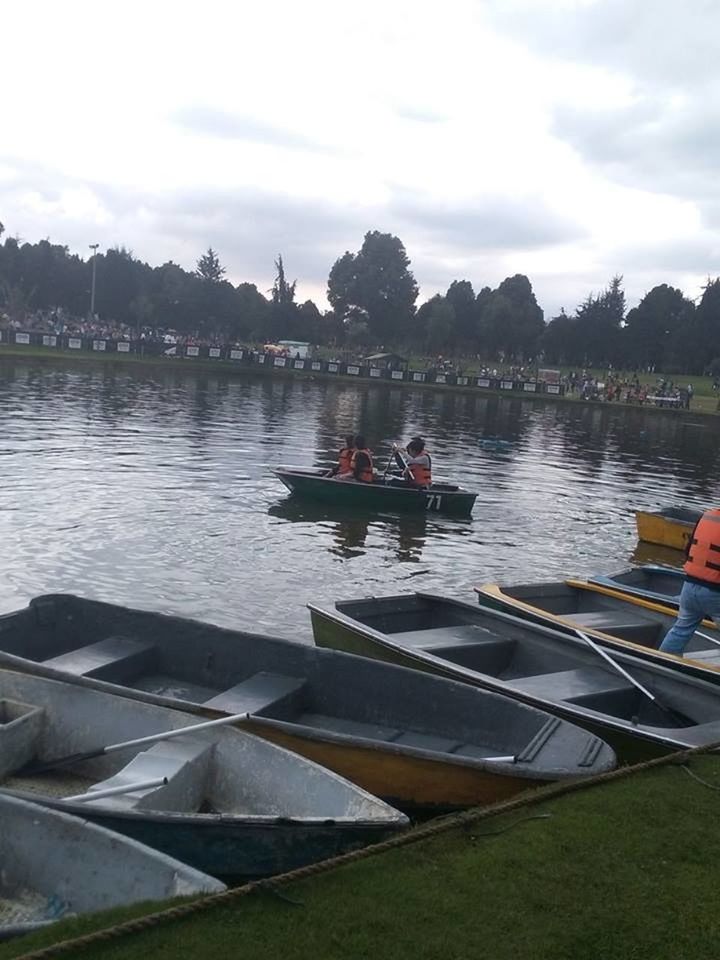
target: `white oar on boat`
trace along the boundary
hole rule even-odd
[[[588,635],[575,627],[576,634],[599,655],[604,659],[622,676],[644,695],[654,703],[659,709],[677,722],[686,723],[686,719],[671,708],[667,707],[660,702],[657,697],[618,663]]]
[[[168,781],[167,777],[157,777],[154,778],[98,790],[91,790],[85,793],[61,798],[66,802],[87,802],[105,798],[153,788],[159,786],[166,785]]]
[[[248,719],[250,715],[245,713],[226,716],[216,719],[169,730],[139,738],[101,747],[94,750],[54,759],[29,767],[25,771],[27,775],[37,774],[61,766],[148,744],[198,732],[218,726],[225,725]]]

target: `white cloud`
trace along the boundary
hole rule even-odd
[[[624,273],[630,300],[655,283],[691,284],[717,269],[720,198],[713,174],[720,156],[714,53],[720,10],[714,3],[628,0],[454,0],[450,3],[369,0],[353,7],[324,0],[196,4],[130,0],[120,7],[75,0],[68,5],[30,0],[3,10],[5,96],[0,104],[0,221],[30,241],[46,235],[85,254],[88,243],[124,244],[152,263],[172,258],[190,268],[210,242],[219,250],[233,280],[271,284],[273,259],[281,250],[301,295],[322,297],[330,265],[346,249],[358,249],[366,229],[391,230],[408,248],[424,298],[463,276],[479,287],[520,271],[529,274],[547,314],[573,306],[617,272]]]

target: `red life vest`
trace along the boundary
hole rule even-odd
[[[338,457],[338,473],[342,474],[350,472],[352,468],[352,462],[353,448],[345,447],[340,449]]]
[[[419,456],[427,455],[428,465],[410,463],[407,468],[411,475],[413,481],[417,486],[424,487],[430,486],[432,481],[431,472],[431,457],[425,449]]]
[[[694,578],[707,581],[714,584],[720,584],[720,509],[713,509],[705,512],[695,528],[688,552],[688,559],[683,568],[686,574]]]
[[[370,483],[374,480],[372,457],[371,453],[368,449],[356,450],[353,451],[351,459],[351,469],[354,471],[356,467],[357,457],[360,453],[364,454],[367,458],[367,464],[362,470],[357,479],[363,482]]]

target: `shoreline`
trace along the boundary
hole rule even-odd
[[[694,417],[716,419],[720,411],[698,408],[697,403],[700,398],[694,397],[696,407],[689,409],[658,406],[654,405],[595,400],[549,392],[524,389],[500,389],[490,386],[479,386],[475,383],[460,384],[408,379],[392,379],[354,375],[339,372],[339,368],[347,364],[337,364],[338,372],[300,369],[240,361],[192,356],[171,357],[139,356],[134,353],[102,352],[86,352],[1,342],[0,347],[0,361],[4,358],[52,363],[58,360],[79,365],[96,362],[106,367],[132,368],[172,370],[180,372],[212,372],[235,376],[249,373],[267,378],[294,379],[352,384],[362,383],[394,388],[416,388],[486,398],[495,397],[580,405],[597,409],[650,412],[679,418]],[[477,381],[477,375],[467,379]],[[420,372],[408,371],[411,375]]]

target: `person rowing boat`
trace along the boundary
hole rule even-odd
[[[424,439],[418,436],[411,439],[405,449],[407,458],[401,453],[397,445],[393,445],[393,452],[398,463],[403,471],[402,476],[410,485],[419,488],[429,488],[432,483],[432,461],[430,455],[426,449]]]

